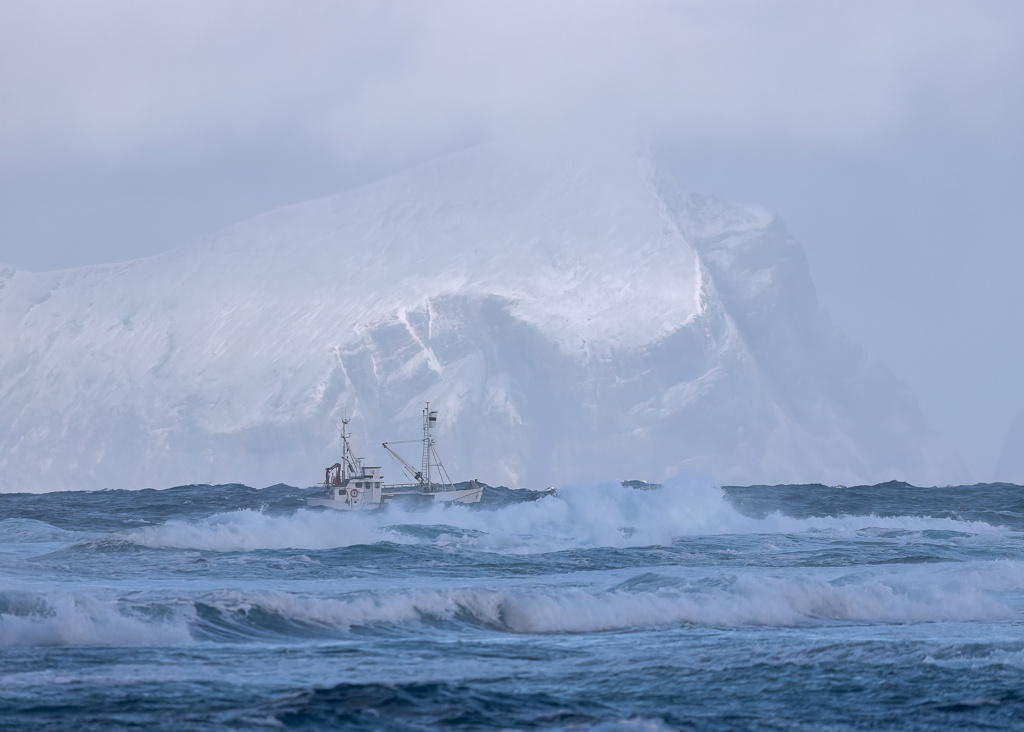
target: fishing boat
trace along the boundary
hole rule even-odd
[[[308,505],[327,507],[347,511],[380,509],[395,501],[406,503],[446,502],[475,503],[480,501],[484,488],[475,480],[470,480],[465,487],[455,487],[436,452],[434,439],[431,432],[437,421],[437,411],[431,411],[427,401],[422,418],[423,437],[418,440],[381,443],[406,476],[407,482],[386,485],[380,467],[366,465],[363,458],[354,457],[351,447],[347,427],[350,419],[343,419],[340,433],[342,440],[342,460],[325,469],[322,497],[306,498]],[[399,454],[391,445],[408,444],[421,443],[421,461],[418,469]]]

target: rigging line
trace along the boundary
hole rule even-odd
[[[430,445],[430,450],[434,457],[436,466],[446,482],[445,485],[453,485],[453,484],[445,468],[441,462],[439,457],[433,444]]]

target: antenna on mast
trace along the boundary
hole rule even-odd
[[[342,479],[344,480],[354,476],[361,472],[361,465],[357,467],[358,459],[353,458],[349,440],[350,435],[347,431],[347,426],[351,420],[347,415],[347,410],[344,410],[342,416],[341,425],[338,427],[340,436],[343,442],[343,454],[341,463],[343,472]]]

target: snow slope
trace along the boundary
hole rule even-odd
[[[491,145],[447,156],[355,191],[276,210],[164,255],[122,264],[46,273],[0,271],[0,414],[0,490],[157,487],[196,482],[315,484],[338,451],[335,426],[343,411],[352,416],[357,443],[374,463],[383,462],[379,441],[417,437],[420,404],[429,398],[441,413],[439,447],[453,476],[526,487],[620,477],[661,478],[681,470],[706,473],[723,482],[858,482],[899,478],[923,484],[959,480],[959,465],[929,432],[912,397],[879,365],[871,362],[834,327],[818,304],[803,253],[778,220],[763,211],[682,192],[647,156],[617,152],[556,154],[512,145]]]

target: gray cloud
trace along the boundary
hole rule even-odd
[[[610,2],[410,3],[111,2],[71,4],[12,2],[0,9],[0,90],[14,102],[2,118],[2,153],[8,158],[58,153],[96,157],[129,157],[160,146],[198,148],[289,133],[344,160],[411,155],[458,139],[609,119],[661,133],[716,140],[798,141],[828,145],[866,145],[936,114],[975,128],[998,124],[1022,61],[1021,8],[1005,3]]]

